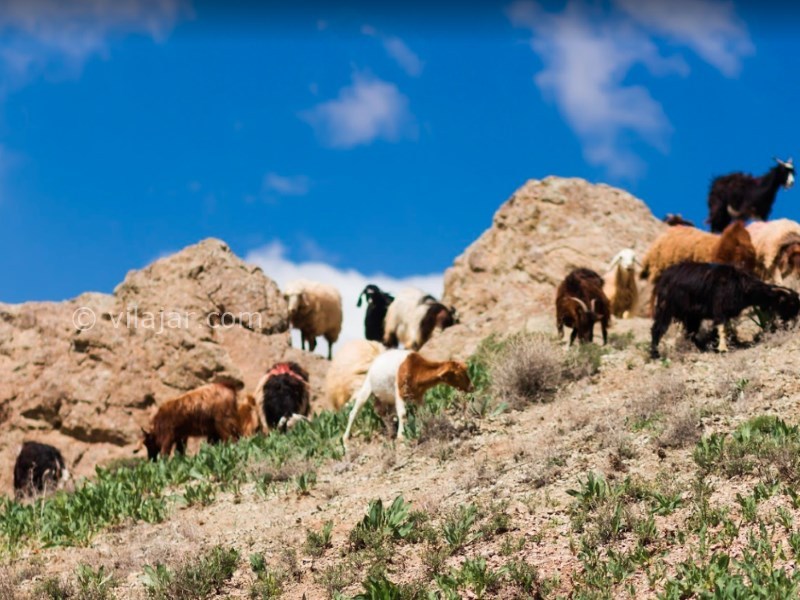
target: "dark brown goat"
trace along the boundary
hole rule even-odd
[[[607,333],[610,317],[610,303],[603,290],[603,279],[599,274],[589,269],[580,268],[572,271],[562,282],[558,287],[556,301],[556,317],[559,336],[563,338],[565,326],[572,328],[569,344],[572,345],[577,337],[583,343],[588,343],[593,341],[594,326],[597,321],[601,323],[603,343],[607,344]]]
[[[150,432],[143,429],[144,437],[142,443],[147,449],[149,459],[154,460],[161,454],[168,457],[174,447],[179,452],[184,452],[188,437],[205,436],[210,443],[231,441],[255,433],[259,427],[258,411],[254,398],[248,394],[242,401],[237,400],[237,391],[228,385],[220,383],[206,385],[164,402],[158,409],[151,422]]]

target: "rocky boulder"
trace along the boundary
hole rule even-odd
[[[556,287],[570,270],[576,267],[589,267],[604,275],[612,257],[624,247],[633,247],[640,258],[665,225],[655,218],[644,203],[625,191],[603,184],[592,184],[582,179],[550,177],[541,180],[530,180],[513,194],[495,213],[492,225],[458,257],[445,274],[444,302],[457,308],[461,323],[434,337],[424,348],[426,354],[439,358],[469,356],[483,338],[493,333],[505,335],[517,331],[529,330],[555,332],[554,305]]]
[[[327,365],[321,358],[289,347],[287,306],[276,284],[258,268],[245,264],[221,240],[208,239],[140,270],[130,272],[112,295],[89,293],[62,303],[0,304],[0,430],[4,433],[0,448],[0,457],[7,468],[0,471],[0,486],[9,491],[14,454],[23,439],[35,439],[59,446],[77,474],[91,473],[95,464],[119,456],[128,456],[139,435],[139,427],[146,424],[156,403],[211,381],[232,381],[250,391],[267,368],[277,360],[296,360],[311,372],[314,396],[318,394]]]

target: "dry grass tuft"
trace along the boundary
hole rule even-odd
[[[491,392],[494,397],[506,403],[513,409],[521,409],[531,403],[546,402],[552,400],[561,382],[562,374],[561,351],[547,337],[539,335],[513,337],[495,354],[488,360],[491,379]]]
[[[658,442],[659,446],[666,448],[684,448],[698,442],[702,435],[702,431],[699,421],[699,416],[695,409],[688,409],[674,414],[668,417],[664,433],[659,437]]]

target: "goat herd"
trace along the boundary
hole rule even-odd
[[[699,230],[679,216],[670,215],[664,220],[671,226],[654,241],[640,264],[633,250],[625,248],[612,259],[610,270],[604,277],[589,268],[575,268],[558,286],[556,297],[556,325],[561,337],[565,326],[572,329],[569,343],[593,341],[594,324],[600,322],[604,344],[611,316],[626,318],[637,313],[640,295],[635,266],[640,265],[639,277],[654,285],[649,306],[653,319],[650,356],[657,359],[660,340],[673,320],[681,322],[686,335],[702,350],[717,336],[717,351],[727,352],[729,335],[735,334],[729,322],[746,308],[755,307],[786,322],[800,314],[800,298],[794,290],[782,286],[785,277],[800,274],[800,223],[784,219],[766,222],[779,187],[790,188],[795,180],[793,162],[776,160],[777,165],[761,178],[736,172],[713,180],[708,201],[711,233]],[[338,351],[327,372],[324,391],[328,403],[337,410],[355,398],[342,441],[346,447],[357,413],[372,396],[383,406],[394,406],[398,421],[397,439],[403,439],[406,401],[419,402],[427,389],[442,383],[467,392],[472,388],[466,365],[457,361],[433,362],[416,352],[435,332],[457,323],[456,311],[418,289],[404,289],[395,297],[369,284],[358,297],[358,307],[366,298],[365,339],[349,341]],[[309,374],[295,362],[278,362],[267,371],[252,394],[241,394],[237,383],[211,383],[160,404],[137,449],[146,448],[150,459],[184,451],[189,437],[205,436],[210,443],[232,440],[261,431],[282,430],[307,417],[310,411]],[[342,327],[342,303],[340,293],[331,285],[299,280],[284,286],[291,325],[301,331],[302,347],[314,351],[318,335],[328,340],[328,360]],[[15,463],[14,486],[18,496],[44,491],[69,476],[64,460],[57,448],[35,442],[25,442]],[[701,321],[710,319],[714,329],[703,339],[700,335]],[[757,220],[745,227],[747,219]]]
[[[735,333],[729,322],[748,307],[755,307],[768,317],[778,317],[785,322],[796,318],[800,312],[800,298],[795,291],[782,285],[787,276],[800,274],[800,223],[786,219],[766,221],[780,187],[790,188],[794,182],[793,162],[775,159],[778,164],[762,177],[736,173],[716,178],[712,183],[708,199],[711,233],[699,230],[678,215],[668,215],[665,221],[671,226],[653,242],[643,259],[639,276],[654,285],[648,309],[653,318],[650,353],[652,358],[659,358],[659,342],[673,321],[680,321],[687,337],[703,350],[717,336],[717,351],[728,351],[728,336]],[[556,302],[557,330],[562,337],[564,325],[572,328],[571,341],[592,342],[595,323],[600,322],[605,344],[610,316],[625,317],[636,312],[639,296],[635,270],[638,262],[632,249],[624,249],[613,259],[611,271],[604,278],[588,268],[574,269],[558,287]],[[700,336],[702,320],[712,320],[712,335]],[[747,219],[757,220],[746,226]]]

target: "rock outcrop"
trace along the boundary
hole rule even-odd
[[[289,347],[287,306],[275,283],[258,268],[245,264],[220,240],[209,239],[129,274],[112,295],[89,293],[61,303],[0,304],[0,431],[4,433],[0,446],[0,463],[8,466],[0,472],[0,489],[9,490],[14,454],[23,439],[35,439],[59,446],[77,474],[90,473],[96,464],[115,457],[128,456],[156,403],[210,381],[229,380],[251,391],[268,366],[279,360],[298,360],[310,371],[316,397],[328,364],[321,358]]]
[[[534,330],[555,331],[553,311],[556,286],[573,267],[588,267],[605,274],[610,259],[622,248],[633,247],[641,257],[665,225],[655,218],[645,204],[625,191],[602,184],[592,184],[582,179],[550,177],[543,180],[530,180],[513,194],[495,213],[492,226],[461,254],[446,272],[444,302],[457,308],[461,323],[434,337],[424,348],[424,353],[439,358],[469,356],[481,340],[492,333],[508,334],[515,331]]]

